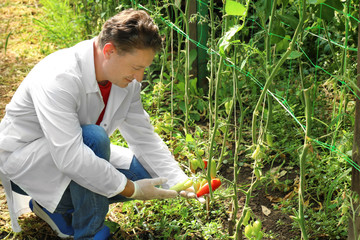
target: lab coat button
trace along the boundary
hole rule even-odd
[[[103,123],[104,127],[108,127],[107,126],[106,122],[104,125]]]

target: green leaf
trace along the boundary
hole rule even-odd
[[[240,66],[240,69],[243,70],[243,69],[247,63],[248,58],[245,58],[242,62]]]
[[[271,13],[272,6],[273,0],[259,0],[255,2],[256,10],[256,11],[260,17],[260,18],[267,19],[268,19]]]
[[[106,220],[105,219],[104,226],[105,224],[108,228],[109,227],[111,233],[114,233],[120,226],[118,223]]]
[[[244,16],[246,13],[246,9],[244,5],[238,2],[230,0],[226,0],[225,11],[227,15],[229,15]]]
[[[180,82],[177,84],[175,84],[175,88],[182,94],[185,92],[185,83],[184,82]]]
[[[203,110],[204,112],[205,108],[203,101],[197,101],[196,105],[196,109],[202,112]]]
[[[278,16],[281,20],[282,21],[287,24],[291,26],[293,29],[297,29],[296,28],[299,22],[299,19],[296,17],[292,15],[283,15],[279,14]]]
[[[279,21],[275,21],[274,27],[273,28],[271,32],[270,41],[270,42],[272,45],[277,43],[281,41],[284,38],[285,34],[285,30],[281,25]]]
[[[163,72],[163,76],[168,80],[170,80],[171,76],[170,78],[170,75],[165,72]]]
[[[193,142],[194,140],[192,136],[193,135],[187,134],[186,135],[186,142]]]
[[[185,103],[185,102],[183,101],[179,103],[179,107],[185,115],[186,112]]]
[[[193,111],[189,114],[191,119],[196,121],[200,121],[201,117],[199,113],[197,111]]]
[[[180,152],[183,148],[183,147],[184,146],[180,145],[178,146],[177,146],[173,152],[173,154],[176,154]]]
[[[303,53],[298,51],[292,51],[288,57],[287,59],[295,59],[300,57],[300,55],[301,57]]]
[[[317,5],[325,2],[327,0],[309,0],[309,4],[313,4]]]
[[[191,92],[197,95],[200,93],[198,93],[197,84],[197,78],[193,78],[195,79],[191,79],[190,82],[190,88]]]
[[[227,115],[229,115],[231,110],[231,105],[232,107],[233,100],[232,99],[229,101],[225,102],[225,110]]]
[[[243,26],[239,25],[234,25],[228,30],[220,40],[219,48],[220,52],[221,55],[225,56],[225,52],[227,48],[231,45],[230,40],[238,31],[242,29]]]
[[[280,41],[276,44],[276,51],[279,51],[287,49],[289,46],[289,40],[287,40],[291,38],[290,37],[289,35],[286,35],[285,38]]]
[[[324,3],[317,6],[316,5],[317,10],[315,14],[316,16],[317,17],[329,22],[333,21],[335,18],[335,11],[342,11],[344,7],[340,0],[326,0]]]
[[[189,62],[190,70],[192,69],[192,65],[194,61],[197,57],[197,51],[196,49],[192,49],[189,54]]]

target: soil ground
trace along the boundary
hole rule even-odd
[[[41,52],[41,41],[40,37],[36,32],[32,19],[37,17],[42,12],[36,0],[0,0],[0,109],[0,119],[4,116],[5,108],[17,88],[26,75],[37,62],[45,56]],[[297,193],[297,171],[293,171],[285,176],[295,183],[288,191],[273,190],[265,186],[261,186],[256,189],[253,194],[250,205],[252,210],[256,217],[261,219],[263,223],[263,230],[267,233],[271,233],[277,240],[300,239],[300,234],[299,230],[294,230],[293,225],[293,221],[289,216],[274,208],[277,203],[283,199],[294,197]],[[12,239],[56,239],[56,237],[50,228],[41,220],[33,214],[29,214],[20,218],[21,225],[24,231],[15,237],[10,228],[10,220],[6,203],[6,198],[2,187],[0,184],[0,238],[13,237]],[[240,180],[240,184],[249,184],[250,182],[252,171],[249,166],[244,166],[241,172]],[[231,180],[233,170],[229,168],[225,168],[221,170],[223,175]],[[241,206],[244,204],[245,196],[240,196],[239,202]],[[127,233],[121,233],[125,239],[131,239]],[[270,170],[265,168],[266,171]]]

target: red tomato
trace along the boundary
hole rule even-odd
[[[209,193],[209,187],[207,182],[203,187],[201,187],[197,193],[197,197],[200,197],[204,195]],[[215,178],[211,180],[212,191],[216,190],[221,184],[221,183],[220,179]]]

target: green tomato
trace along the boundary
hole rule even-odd
[[[199,149],[198,152],[199,155],[202,156],[204,155],[204,150],[203,149]]]
[[[195,173],[196,169],[200,167],[199,164],[198,160],[194,159],[193,158],[190,162],[190,168],[191,172]]]
[[[248,225],[248,222],[250,218],[251,214],[250,210],[247,210],[247,211],[242,224],[245,226]]]
[[[246,226],[244,230],[245,236],[249,239],[251,239],[253,232],[253,228],[250,224]]]
[[[253,224],[252,227],[253,225],[253,235],[256,236],[257,236],[257,235],[261,230],[262,224],[260,220],[256,220]]]
[[[175,191],[179,192],[188,188],[192,186],[193,183],[191,179],[186,179],[185,181],[178,183],[170,188],[170,190],[175,190]]]

